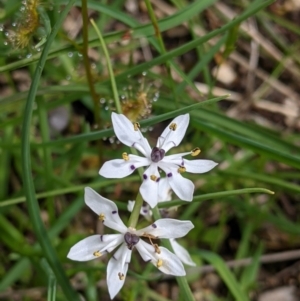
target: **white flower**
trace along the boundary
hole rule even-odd
[[[97,235],[93,235],[82,240],[73,246],[68,253],[67,257],[73,260],[80,261],[88,261],[100,257],[106,253],[110,253],[118,247],[117,251],[112,255],[107,267],[107,279],[108,291],[112,300],[122,287],[124,283],[129,263],[131,259],[132,250],[136,248],[140,254],[144,261],[149,261],[164,273],[179,276],[184,276],[185,272],[184,268],[179,258],[168,250],[153,243],[151,240],[165,238],[177,238],[185,235],[195,226],[189,221],[180,221],[172,219],[161,219],[147,227],[139,230],[126,227],[118,215],[118,208],[113,202],[99,195],[92,188],[85,188],[85,202],[94,212],[98,214],[99,218],[106,226],[119,232],[119,234]],[[144,241],[140,237],[148,238],[151,244]]]
[[[120,114],[112,113],[112,121],[114,130],[117,137],[121,142],[128,146],[135,148],[146,157],[123,153],[123,159],[117,159],[106,162],[99,171],[99,174],[107,178],[122,178],[131,174],[135,169],[145,166],[149,166],[145,171],[143,175],[143,182],[140,188],[140,192],[143,198],[152,208],[157,205],[159,192],[158,185],[160,178],[159,168],[165,172],[170,186],[179,198],[186,201],[192,201],[194,189],[194,184],[188,179],[181,176],[181,172],[202,173],[207,172],[218,164],[210,160],[191,160],[183,159],[183,156],[190,155],[195,156],[200,153],[200,149],[196,148],[189,152],[166,156],[164,154],[173,147],[178,145],[184,137],[189,121],[189,114],[181,115],[175,118],[167,127],[158,139],[156,147],[151,148],[147,140],[143,136],[139,129],[139,123],[132,124],[124,115]]]
[[[183,247],[174,239],[170,239],[169,241],[170,241],[172,248],[174,252],[182,262],[188,265],[192,266],[196,266],[196,264],[192,259],[189,254],[187,250]],[[169,201],[172,199],[170,187],[168,184],[168,181],[164,178],[162,178],[159,183],[159,198],[158,203],[162,202]],[[140,211],[140,213],[145,219],[149,221],[151,220],[152,212],[148,204],[147,205],[143,205]],[[127,208],[131,213],[135,204],[135,201],[128,201],[128,205]]]

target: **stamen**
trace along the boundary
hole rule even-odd
[[[179,166],[178,171],[180,173],[186,172],[186,168],[183,166]]]
[[[171,172],[167,174],[167,177],[170,177],[168,178],[172,177],[172,173]]]
[[[164,150],[157,147],[153,147],[152,152],[151,150],[151,155],[150,155],[152,162],[156,162],[155,163],[160,161],[164,158],[165,154],[165,151]]]
[[[155,252],[158,254],[162,253],[161,252],[161,250],[160,250],[158,245],[156,244],[154,244],[153,247],[155,248]]]
[[[191,155],[194,156],[195,156],[199,155],[201,151],[200,148],[196,147],[198,148],[196,148],[191,151]]]
[[[158,178],[154,175],[151,175],[150,178],[152,181],[156,181],[157,179]]]
[[[120,272],[119,271],[118,276],[120,280],[124,280],[125,278],[124,274]]]
[[[136,122],[132,125],[134,126],[134,130],[137,131],[140,129],[140,124],[137,122]]]
[[[123,152],[122,155],[123,160],[128,161],[129,161],[129,157],[127,153],[125,152]]]
[[[149,239],[152,245],[154,244],[152,242],[151,239],[157,239],[157,237],[151,234],[144,232],[141,236],[145,237]]]
[[[130,166],[131,170],[135,170],[135,166],[133,165]]]
[[[177,124],[175,123],[171,123],[169,127],[170,130],[175,131],[177,128]]]
[[[163,262],[160,258],[157,262],[156,266],[159,268],[160,267],[163,265]]]
[[[104,213],[101,213],[99,216],[99,220],[103,222],[105,221],[105,217],[106,218]]]
[[[125,232],[124,239],[125,243],[126,243],[129,250],[132,250],[135,245],[139,242],[140,238],[136,235],[129,232],[127,232],[126,234]]]
[[[100,252],[98,251],[100,250],[93,252],[93,255],[97,257],[103,256],[102,255],[102,253]]]
[[[146,180],[147,179],[147,175],[145,174],[143,174],[143,179]]]

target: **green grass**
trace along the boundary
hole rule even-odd
[[[80,14],[81,1],[48,1],[39,8],[40,27],[26,49],[17,49],[7,42],[6,34],[0,36],[0,90],[3,95],[0,100],[0,223],[1,239],[0,272],[0,300],[11,300],[14,293],[21,293],[25,300],[36,300],[29,290],[35,288],[40,294],[40,300],[80,300],[80,294],[88,300],[109,300],[107,289],[104,283],[107,259],[84,263],[69,261],[66,256],[71,246],[94,231],[98,231],[97,217],[86,208],[83,199],[84,186],[93,187],[102,195],[117,202],[123,221],[128,221],[127,201],[136,199],[141,180],[137,173],[123,179],[105,179],[97,174],[104,161],[121,157],[123,152],[132,152],[129,148],[116,142],[110,120],[111,111],[135,112],[142,109],[146,101],[151,113],[139,121],[142,128],[149,128],[144,134],[153,146],[167,120],[188,112],[191,118],[186,136],[174,152],[186,152],[198,146],[202,151],[198,158],[214,160],[219,163],[218,167],[203,175],[186,174],[195,184],[194,200],[190,204],[176,199],[160,204],[160,208],[178,206],[175,218],[192,221],[196,227],[180,242],[187,247],[194,261],[200,266],[205,262],[211,264],[219,276],[220,288],[209,292],[211,300],[250,300],[251,293],[261,291],[257,281],[260,270],[260,255],[272,253],[271,242],[262,238],[265,230],[269,236],[281,234],[285,239],[277,251],[291,250],[299,245],[299,180],[300,176],[299,129],[296,122],[289,122],[282,117],[277,125],[274,115],[256,110],[255,101],[245,91],[246,71],[238,65],[235,71],[240,76],[232,86],[222,85],[214,76],[211,69],[222,61],[232,63],[231,53],[235,51],[248,57],[252,38],[241,31],[240,26],[246,20],[256,20],[258,28],[263,34],[279,26],[290,32],[290,40],[283,36],[267,35],[268,41],[294,63],[294,71],[290,71],[283,61],[277,61],[261,48],[259,67],[286,86],[287,75],[291,75],[291,89],[299,84],[295,75],[300,68],[296,53],[299,28],[295,23],[269,9],[270,1],[252,1],[243,7],[231,3],[229,7],[239,14],[231,20],[221,14],[215,0],[186,2],[182,0],[172,1],[166,5],[174,13],[169,15],[149,1],[145,1],[145,10],[139,9],[144,21],[134,17],[125,8],[124,1],[88,1],[87,5],[95,22],[96,31],[87,18],[83,19],[88,29],[88,39],[85,43],[80,33],[71,39],[64,29],[76,14]],[[116,300],[172,300],[159,292],[159,283],[165,281],[152,265],[143,263],[134,251],[125,284]],[[187,277],[172,277],[168,285],[180,286],[178,300],[194,300],[195,284],[200,278],[200,270],[187,268]],[[0,25],[11,35],[12,24],[21,14],[17,1],[8,1],[0,11]],[[53,125],[49,123],[49,115],[62,107],[67,111],[67,127],[62,131],[53,132]],[[240,92],[250,104],[247,111],[232,117],[230,108],[239,106],[230,101],[230,92]],[[261,101],[265,99],[284,106],[283,95],[278,99],[267,83],[257,80],[257,87],[263,85]],[[223,258],[232,260],[253,257],[253,263],[249,266],[230,269]],[[184,24],[184,38],[170,38],[170,31]],[[205,82],[210,92],[206,95],[197,90],[196,81]],[[221,96],[214,96],[213,89],[221,86],[229,92]],[[32,49],[40,38],[46,38],[39,51]],[[86,48],[93,49],[92,58],[83,59]],[[147,222],[141,219],[137,228],[146,226]],[[85,75],[88,67],[91,73],[90,82]],[[263,125],[256,122],[264,118],[269,122]],[[193,61],[190,67],[186,61],[190,55]],[[199,27],[207,33],[199,35]],[[233,221],[237,228],[229,228]],[[121,101],[124,95],[129,102]],[[150,50],[151,57],[144,58]],[[157,209],[154,216],[159,217]]]

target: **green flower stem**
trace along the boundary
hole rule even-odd
[[[114,75],[107,48],[105,42],[101,33],[94,21],[95,20],[91,20],[91,22],[99,38],[106,60],[109,73],[110,77],[111,84],[113,92],[116,109],[118,113],[122,113],[122,109],[121,107],[120,100]],[[135,228],[138,221],[138,219],[143,202],[143,200],[140,194],[141,193],[139,193],[136,198],[135,206],[134,207],[130,217],[128,225],[131,227]],[[138,155],[137,151],[133,148],[131,148],[131,153]],[[137,170],[142,180],[142,176],[143,172],[142,169]]]
[[[183,300],[188,301],[195,301],[195,299],[190,288],[186,278],[185,276],[181,277],[177,276],[176,279],[179,286],[181,295],[183,296]],[[153,216],[155,220],[157,220],[161,218],[161,216],[158,208],[156,205],[156,207],[152,209]],[[172,251],[173,251],[172,247],[169,240],[167,239],[163,239],[165,240],[161,240],[161,244],[168,249]]]
[[[23,115],[24,117],[22,128],[22,142],[21,149],[22,159],[23,181],[27,204],[27,207],[32,225],[33,229],[42,249],[44,255],[52,269],[64,293],[67,300],[79,301],[79,297],[72,287],[68,279],[48,236],[47,231],[41,218],[39,205],[35,196],[35,189],[32,175],[31,166],[30,141],[30,132],[32,115],[34,103],[42,72],[44,68],[51,45],[55,38],[59,30],[62,23],[75,1],[76,0],[70,0],[60,15],[49,36],[43,50],[35,71],[26,102],[25,110]]]
[[[116,109],[118,113],[122,113],[122,109],[121,106],[119,96],[115,79],[111,63],[109,55],[105,42],[101,33],[94,21],[92,18],[90,21],[96,32],[100,41],[106,60],[112,88],[114,98]]]
[[[129,227],[136,228],[137,223],[139,218],[140,212],[143,202],[142,196],[139,192],[136,198],[134,207],[129,219],[128,224]]]

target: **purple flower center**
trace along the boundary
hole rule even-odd
[[[165,155],[165,151],[162,149],[157,148],[159,147],[153,147],[151,154],[151,158],[152,162],[158,162],[163,159]]]
[[[140,239],[137,235],[129,233],[130,232],[126,232],[124,236],[124,240],[127,245],[127,246],[129,250],[133,250],[131,249],[138,243]]]

